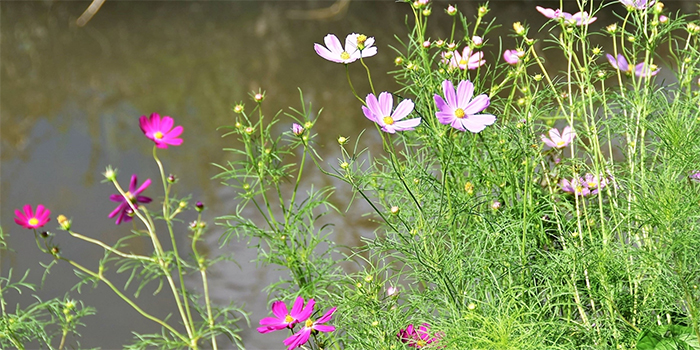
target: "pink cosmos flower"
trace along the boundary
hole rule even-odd
[[[405,329],[400,330],[397,336],[401,342],[405,343],[409,347],[420,349],[430,344],[434,343],[438,341],[442,338],[443,334],[438,332],[435,336],[431,337],[429,333],[430,324],[424,323],[417,329],[411,324]]]
[[[547,138],[543,133],[541,136],[541,140],[548,146],[554,148],[561,149],[569,145],[572,141],[576,135],[574,130],[570,126],[566,126],[561,133],[555,128],[550,129],[549,134],[550,138]]]
[[[141,129],[147,138],[153,140],[158,148],[167,149],[169,145],[178,146],[182,144],[183,140],[179,137],[183,131],[183,126],[177,126],[173,128],[174,123],[172,118],[168,116],[164,116],[162,119],[158,113],[152,113],[150,117],[142,116],[140,117],[139,121]]]
[[[487,108],[490,103],[489,97],[485,94],[478,95],[472,100],[474,89],[473,85],[468,79],[459,83],[456,92],[453,83],[449,80],[445,80],[442,85],[445,98],[437,94],[433,96],[439,111],[435,114],[441,124],[449,124],[454,128],[463,131],[468,130],[473,133],[477,133],[483,130],[486,126],[491,125],[495,122],[496,116],[489,114],[476,114]]]
[[[540,6],[536,6],[536,10],[542,14],[546,17],[552,19],[562,19],[567,20],[571,19],[572,15],[570,13],[564,12],[559,9],[544,8]]]
[[[325,47],[317,43],[314,44],[314,48],[317,54],[327,60],[338,63],[348,64],[353,62],[360,58],[360,53],[357,49],[357,43],[356,39],[354,41],[350,34],[346,38],[345,50],[342,46],[338,38],[333,34],[328,34],[324,39]],[[376,47],[374,51],[376,52]]]
[[[272,306],[272,311],[275,317],[268,317],[264,318],[259,322],[262,327],[257,328],[257,331],[261,333],[267,333],[287,328],[293,328],[294,325],[305,321],[309,318],[313,311],[315,300],[310,298],[304,309],[304,300],[302,296],[297,297],[290,313],[287,308],[287,307],[283,301],[275,301]]]
[[[586,186],[590,190],[590,194],[593,195],[597,194],[599,191],[607,185],[607,179],[602,176],[598,176],[588,173],[584,176],[583,180]]]
[[[643,78],[656,75],[661,70],[657,68],[652,69],[647,65],[643,62],[638,64],[634,66],[630,65],[626,59],[622,54],[618,54],[617,59],[610,54],[606,54],[607,59],[614,68],[624,72],[630,74],[634,73],[637,77]]]
[[[596,21],[598,17],[592,17],[585,11],[581,12],[578,12],[572,15],[570,19],[566,20],[578,26],[581,26],[590,24]]]
[[[23,208],[23,212],[18,209],[15,210],[15,217],[14,221],[19,225],[25,228],[30,229],[36,229],[44,226],[50,219],[50,210],[46,209],[42,204],[39,204],[36,209],[36,213],[34,213],[30,204],[26,204]]]
[[[130,182],[129,189],[124,196],[118,193],[110,195],[110,200],[121,203],[107,216],[110,218],[117,216],[116,223],[118,225],[122,222],[127,222],[132,220],[133,212],[129,202],[136,208],[138,208],[138,203],[149,203],[153,200],[149,197],[139,195],[150,185],[151,180],[147,179],[141,186],[137,188],[137,175],[133,174]]]
[[[586,11],[578,12],[573,15],[560,9],[544,8],[540,6],[536,6],[536,10],[548,18],[562,21],[580,26],[590,24],[596,21],[597,17],[591,17]]]
[[[458,51],[454,51],[452,57],[449,62],[451,68],[458,68],[462,70],[468,69],[472,70],[476,69],[485,64],[485,60],[483,60],[484,53],[480,51],[478,52],[473,52],[469,46],[466,46],[463,50],[461,55]]]
[[[509,64],[511,65],[515,65],[519,63],[521,58],[525,55],[524,51],[517,49],[519,50],[505,50],[503,56],[504,60]]]
[[[379,100],[371,93],[367,95],[366,99],[367,107],[363,106],[362,109],[366,117],[372,121],[380,125],[382,130],[392,134],[398,131],[403,131],[412,130],[420,124],[420,118],[416,118],[405,120],[401,120],[412,112],[414,108],[414,104],[410,99],[406,99],[400,102],[392,115],[393,101],[393,96],[387,92],[382,92],[379,96]]]
[[[655,0],[620,0],[620,3],[629,8],[640,10],[643,10],[653,5],[657,1]]]
[[[565,192],[573,194],[576,196],[588,196],[591,192],[587,186],[584,180],[580,178],[573,178],[570,180],[566,179],[562,179],[559,185],[561,189]]]
[[[291,350],[306,343],[311,335],[312,331],[325,332],[331,332],[335,330],[335,327],[331,325],[323,325],[322,323],[328,322],[337,308],[333,307],[327,311],[324,315],[317,320],[307,319],[304,323],[304,325],[298,332],[284,340],[284,344],[288,346],[287,350]]]

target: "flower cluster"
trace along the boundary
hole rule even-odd
[[[325,332],[331,332],[335,330],[335,326],[322,324],[329,321],[336,310],[336,307],[331,308],[322,316],[316,320],[310,319],[316,302],[313,298],[309,299],[305,307],[303,297],[298,296],[290,312],[283,301],[275,301],[272,306],[272,311],[275,317],[266,317],[259,321],[261,327],[256,328],[259,333],[267,333],[288,328],[293,330],[297,324],[303,324],[299,331],[284,340],[284,344],[291,350],[300,347],[309,340],[312,331]]]
[[[607,59],[614,68],[631,75],[632,73],[638,77],[643,78],[652,76],[656,75],[660,71],[658,67],[648,65],[644,62],[633,65],[629,64],[625,57],[621,54],[618,54],[616,59],[612,54],[606,54]]]
[[[403,329],[398,332],[397,336],[401,342],[405,343],[409,347],[420,349],[435,342],[439,341],[442,337],[444,333],[438,332],[432,337],[429,332],[430,325],[424,322],[420,327],[416,328],[413,324],[408,325],[407,329]]]

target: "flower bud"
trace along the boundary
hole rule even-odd
[[[524,35],[526,30],[525,31],[525,27],[519,21],[513,23],[513,28],[516,34],[520,35]]]
[[[314,124],[310,121],[307,121],[304,125],[304,129],[310,129],[313,125]]]
[[[304,133],[304,129],[300,124],[294,123],[293,123],[292,127],[292,131],[294,135],[299,136]]]
[[[538,82],[542,80],[543,78],[544,77],[540,74],[535,74],[537,75],[533,76],[533,79]]]
[[[455,6],[451,5],[450,4],[446,10],[446,13],[450,16],[455,16],[457,13],[457,8]]]
[[[64,215],[59,215],[57,218],[57,222],[58,222],[62,229],[67,231],[70,230],[71,226],[71,220],[67,219]]]
[[[251,127],[246,127],[244,130],[246,134],[250,134],[249,135],[253,133],[254,131],[255,130]]]
[[[196,208],[197,212],[201,212],[203,211],[205,206],[204,205],[201,201],[197,201],[195,205],[195,210]]]
[[[118,170],[113,169],[109,166],[108,166],[103,174],[106,180],[111,181],[116,181],[117,171]]]
[[[402,65],[404,61],[402,57],[396,57],[394,61],[395,65],[400,66]]]
[[[365,281],[367,282],[371,282],[373,280],[373,276],[371,275],[366,275],[364,278]]]
[[[497,210],[501,208],[501,203],[499,201],[495,201],[491,204],[491,208],[494,210]]]
[[[343,169],[347,169],[349,167],[349,163],[345,162],[341,162],[343,163],[340,163],[340,167]]]
[[[204,221],[198,223],[198,228],[202,229],[206,227],[207,226],[206,222],[202,222]]]
[[[396,215],[399,213],[400,209],[398,206],[392,206],[390,210],[391,212],[391,214]]]
[[[662,24],[664,24],[668,22],[669,18],[667,16],[663,15],[662,15],[660,16],[659,17],[659,22]]]
[[[236,104],[233,109],[234,112],[238,114],[242,113],[244,110],[244,105],[242,104]]]
[[[483,42],[483,39],[479,36],[473,36],[471,39],[475,46],[478,47],[482,46]]]
[[[256,93],[254,96],[254,100],[259,103],[263,101],[264,99],[264,95],[261,93]]]
[[[435,46],[441,48],[444,46],[444,41],[440,39],[440,40],[435,41]]]
[[[447,45],[447,49],[451,51],[456,49],[457,46],[456,43],[452,42],[448,44]]]
[[[476,305],[473,303],[469,303],[467,307],[469,311],[476,309]]]
[[[489,11],[488,7],[485,5],[483,5],[478,8],[478,16],[481,17],[485,16]]]
[[[422,46],[427,49],[431,47],[431,42],[428,40],[427,40],[423,42]]]
[[[464,188],[467,193],[467,194],[472,195],[474,190],[474,185],[470,182],[466,182]]]
[[[346,137],[340,136],[337,140],[337,141],[340,145],[344,145],[348,141]]]
[[[176,183],[177,179],[175,175],[171,174],[169,174],[167,178],[167,182],[171,184],[172,184]]]
[[[42,238],[46,238],[50,236],[48,235],[50,235],[48,231],[44,231],[40,233],[40,234]]]
[[[664,6],[664,4],[663,3],[659,1],[653,7],[653,11],[655,14],[659,14],[662,13]]]
[[[427,8],[422,11],[423,16],[427,17],[431,15],[432,12],[430,8]]]
[[[393,286],[392,286],[388,288],[386,293],[388,297],[389,296],[392,296],[396,294],[397,292],[397,288]]]
[[[618,24],[614,23],[607,26],[606,29],[609,32],[607,33],[613,34],[617,32],[617,25]]]
[[[700,26],[694,23],[688,23],[687,28],[687,29],[690,34],[697,34],[699,31],[700,33]]]

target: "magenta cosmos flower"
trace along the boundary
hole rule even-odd
[[[442,338],[442,333],[438,333],[434,336],[430,336],[429,331],[430,325],[424,322],[420,327],[416,328],[411,324],[405,329],[400,330],[397,336],[401,342],[407,344],[407,346],[419,349],[438,341]]]
[[[368,94],[366,98],[367,107],[363,106],[362,109],[367,118],[381,126],[382,131],[394,134],[397,131],[403,131],[412,130],[420,124],[420,118],[415,118],[406,120],[402,120],[412,112],[414,108],[414,104],[410,99],[406,99],[400,102],[392,114],[393,102],[393,96],[387,92],[381,92],[378,101],[374,94]]]
[[[547,138],[543,133],[541,136],[542,141],[548,146],[554,148],[561,149],[569,145],[572,141],[576,135],[574,130],[570,126],[566,126],[561,133],[555,128],[550,129],[549,134],[550,138]]]
[[[293,328],[294,325],[305,321],[309,318],[313,311],[315,300],[310,298],[304,309],[304,300],[300,295],[295,301],[291,311],[288,311],[286,304],[282,301],[275,301],[272,306],[272,311],[275,317],[266,317],[259,321],[261,327],[257,328],[257,331],[261,333],[267,333],[287,328]]]
[[[634,66],[630,65],[626,59],[622,54],[618,54],[616,59],[610,54],[606,54],[607,59],[614,68],[624,72],[628,74],[633,74],[638,77],[643,78],[656,75],[659,71],[658,67],[653,69],[642,62]]]
[[[463,50],[461,54],[457,51],[454,51],[452,57],[449,62],[451,68],[458,68],[462,70],[468,69],[469,70],[473,70],[478,68],[485,64],[485,60],[483,60],[484,53],[480,51],[475,53],[468,45]]]
[[[26,204],[23,208],[23,212],[18,209],[15,210],[15,222],[19,225],[25,228],[30,229],[36,229],[41,227],[45,225],[50,219],[50,210],[46,209],[42,204],[39,204],[36,209],[36,213],[34,213],[31,204]]]
[[[357,60],[361,57],[361,53],[358,49],[358,39],[351,34],[346,37],[345,48],[343,48],[339,39],[333,34],[327,34],[324,38],[325,47],[317,43],[314,44],[314,48],[317,54],[327,60],[338,63],[348,64]],[[373,43],[374,39],[372,37],[370,43]],[[376,48],[373,49],[374,53],[376,54]],[[368,57],[367,53],[362,57]],[[367,49],[369,54],[371,50]],[[367,45],[367,41],[365,41],[365,45]]]
[[[133,174],[130,182],[129,189],[123,197],[120,193],[110,195],[110,200],[121,203],[107,216],[110,218],[117,216],[116,223],[118,225],[122,222],[132,221],[133,211],[129,203],[133,204],[134,208],[138,208],[138,203],[149,203],[153,200],[149,197],[139,195],[150,185],[151,180],[147,179],[141,186],[137,188],[137,175]]]
[[[325,332],[331,332],[335,330],[335,327],[331,325],[323,325],[322,323],[328,322],[337,308],[333,307],[317,320],[307,319],[304,323],[304,325],[298,332],[284,340],[284,344],[288,346],[287,350],[291,350],[306,343],[311,335],[312,331]]]
[[[183,140],[178,138],[183,131],[183,126],[177,126],[173,128],[174,123],[172,118],[168,116],[165,116],[161,119],[160,115],[156,113],[152,113],[150,117],[141,116],[139,120],[141,129],[147,138],[153,140],[158,148],[168,149],[168,145],[178,146],[182,144]]]
[[[451,81],[445,80],[443,83],[443,91],[446,99],[435,93],[434,99],[439,110],[436,115],[440,123],[447,125],[448,124],[454,128],[463,131],[468,130],[473,133],[477,133],[483,130],[486,126],[491,125],[495,122],[496,116],[489,114],[476,114],[487,108],[490,103],[489,97],[485,94],[478,95],[472,100],[474,89],[473,85],[468,79],[459,83],[456,92]]]
[[[503,56],[504,60],[509,64],[511,65],[515,65],[519,63],[521,58],[525,55],[525,52],[519,49],[515,50],[505,50]]]

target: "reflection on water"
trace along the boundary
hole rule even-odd
[[[354,137],[369,125],[347,86],[342,66],[319,59],[311,47],[328,33],[343,35],[356,31],[376,37],[380,53],[366,62],[374,72],[374,85],[381,91],[398,89],[386,72],[392,69],[395,55],[387,45],[396,43],[392,34],[405,34],[404,20],[409,7],[391,2],[354,2],[336,11],[329,21],[323,12],[307,11],[331,6],[332,2],[268,2],[264,1],[204,2],[108,1],[84,28],[74,24],[88,3],[82,2],[35,1],[31,2],[1,2],[0,136],[1,140],[1,222],[16,252],[3,256],[2,271],[32,269],[34,282],[41,278],[39,263],[51,260],[39,254],[29,233],[12,224],[13,210],[26,203],[46,205],[53,213],[72,217],[76,231],[113,243],[128,232],[128,223],[118,227],[106,216],[115,206],[107,198],[115,190],[99,183],[104,166],[110,164],[120,169],[122,184],[135,172],[142,179],[157,179],[157,168],[150,157],[152,144],[141,135],[136,118],[155,111],[172,117],[185,128],[183,146],[159,152],[167,170],[181,179],[176,190],[183,195],[190,192],[207,204],[206,220],[231,212],[235,205],[232,192],[211,179],[218,171],[211,163],[225,163],[229,156],[220,149],[237,145],[233,138],[222,139],[216,127],[232,123],[231,106],[261,88],[268,92],[264,108],[270,116],[280,109],[301,104],[296,87],[303,89],[305,101],[325,110],[316,126],[323,158],[332,163],[336,157],[338,135]],[[252,323],[267,314],[266,297],[260,290],[276,278],[276,271],[255,268],[250,262],[256,254],[241,242],[227,245],[221,252],[234,254],[240,265],[222,263],[211,280],[213,298],[224,305],[233,300],[252,312]],[[127,307],[105,285],[73,295],[98,309],[97,315],[87,318],[80,347],[116,348],[130,340],[130,331],[157,332],[158,328]],[[348,214],[334,218],[336,236],[342,244],[357,245],[361,234],[370,234],[375,226],[360,214],[368,208],[356,201]],[[504,28],[489,39],[497,43],[501,34],[504,46],[513,45],[505,35],[512,20],[523,20],[522,13],[529,13],[533,29],[544,23],[530,4],[510,2],[491,3]],[[62,296],[77,280],[68,266],[61,264],[53,268],[44,288],[35,293],[43,298]],[[91,267],[102,255],[102,250],[59,235],[56,239],[65,255]],[[146,292],[139,298],[147,311],[163,318],[176,309],[165,292],[153,297]],[[279,348],[284,334],[257,335],[253,328],[244,330],[243,337],[250,349]],[[431,24],[433,37],[447,37],[451,23],[440,13],[447,3],[435,5],[434,13],[445,22]],[[368,92],[364,71],[351,65],[351,73],[360,96]],[[350,189],[341,185],[334,199],[339,208],[346,208]],[[318,187],[331,184],[331,179],[311,173],[305,184]],[[216,255],[221,229],[212,226],[209,247]],[[9,293],[9,303],[30,302],[30,296]],[[476,2],[463,2],[458,7],[469,14],[475,13]],[[148,241],[134,242],[133,251],[147,253]],[[110,274],[116,284],[125,282],[125,276]],[[157,185],[147,190],[155,197]],[[365,135],[366,143],[375,136]],[[193,220],[194,213],[182,220]]]

